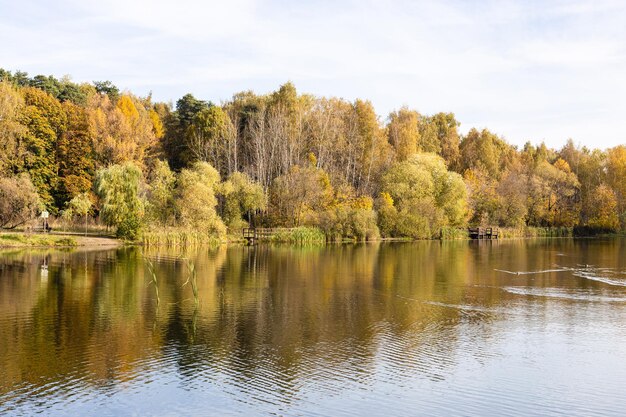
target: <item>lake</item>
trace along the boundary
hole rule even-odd
[[[623,415],[626,411],[626,239],[550,239],[351,244],[318,247],[258,246],[250,247],[228,246],[210,249],[122,248],[110,250],[0,250],[0,415],[104,416],[251,415],[361,416],[472,415]]]

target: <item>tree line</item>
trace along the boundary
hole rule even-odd
[[[370,101],[319,97],[299,93],[289,81],[270,94],[260,95],[250,91],[240,92],[220,105],[186,94],[174,104],[158,102],[120,90],[109,81],[77,84],[68,79],[0,70],[0,227],[10,228],[24,224],[44,208],[55,215],[94,215],[117,230],[119,236],[135,239],[145,229],[174,228],[192,229],[220,237],[248,224],[259,226],[314,226],[323,230],[328,238],[435,237],[446,227],[464,227],[468,225],[563,227],[581,226],[592,230],[615,231],[626,229],[626,145],[604,150],[576,147],[571,139],[559,151],[527,142],[520,150],[486,129],[459,134],[459,123],[451,112],[425,115],[403,106],[381,121]]]

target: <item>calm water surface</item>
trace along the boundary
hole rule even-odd
[[[129,248],[97,251],[28,250],[0,252],[0,415],[144,416],[207,415],[386,415],[624,415],[626,411],[626,239],[555,239],[488,242],[432,242],[350,245],[304,248],[262,246],[191,250]]]

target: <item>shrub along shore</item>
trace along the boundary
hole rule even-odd
[[[451,112],[425,115],[404,106],[381,119],[369,101],[321,97],[298,93],[290,82],[267,94],[242,91],[220,105],[187,94],[171,105],[122,91],[109,81],[85,83],[0,69],[0,229],[30,228],[40,213],[48,213],[54,221],[77,230],[97,223],[124,241],[171,245],[197,245],[239,240],[242,227],[286,228],[270,240],[297,243],[324,241],[366,241],[384,239],[467,239],[466,227],[486,226],[501,229],[500,237],[568,236],[626,231],[626,145],[604,150],[576,147],[571,139],[559,150],[529,143],[518,149],[487,129],[470,129],[466,135],[459,134],[459,123]]]

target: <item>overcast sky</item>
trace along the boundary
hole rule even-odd
[[[143,96],[152,90],[154,99],[173,102],[186,93],[218,103],[245,89],[265,94],[291,79],[300,92],[349,99],[362,98],[371,100],[383,120],[391,111],[405,105],[427,115],[441,111],[455,112],[464,133],[472,127],[488,128],[514,144],[546,142],[551,147],[561,147],[569,137],[581,145],[604,148],[626,143],[626,4],[625,0],[568,1],[369,1],[300,1],[222,0],[218,2],[183,0],[76,0],[30,1],[0,0],[0,67],[36,74],[71,75],[74,81],[112,80],[119,87]]]

